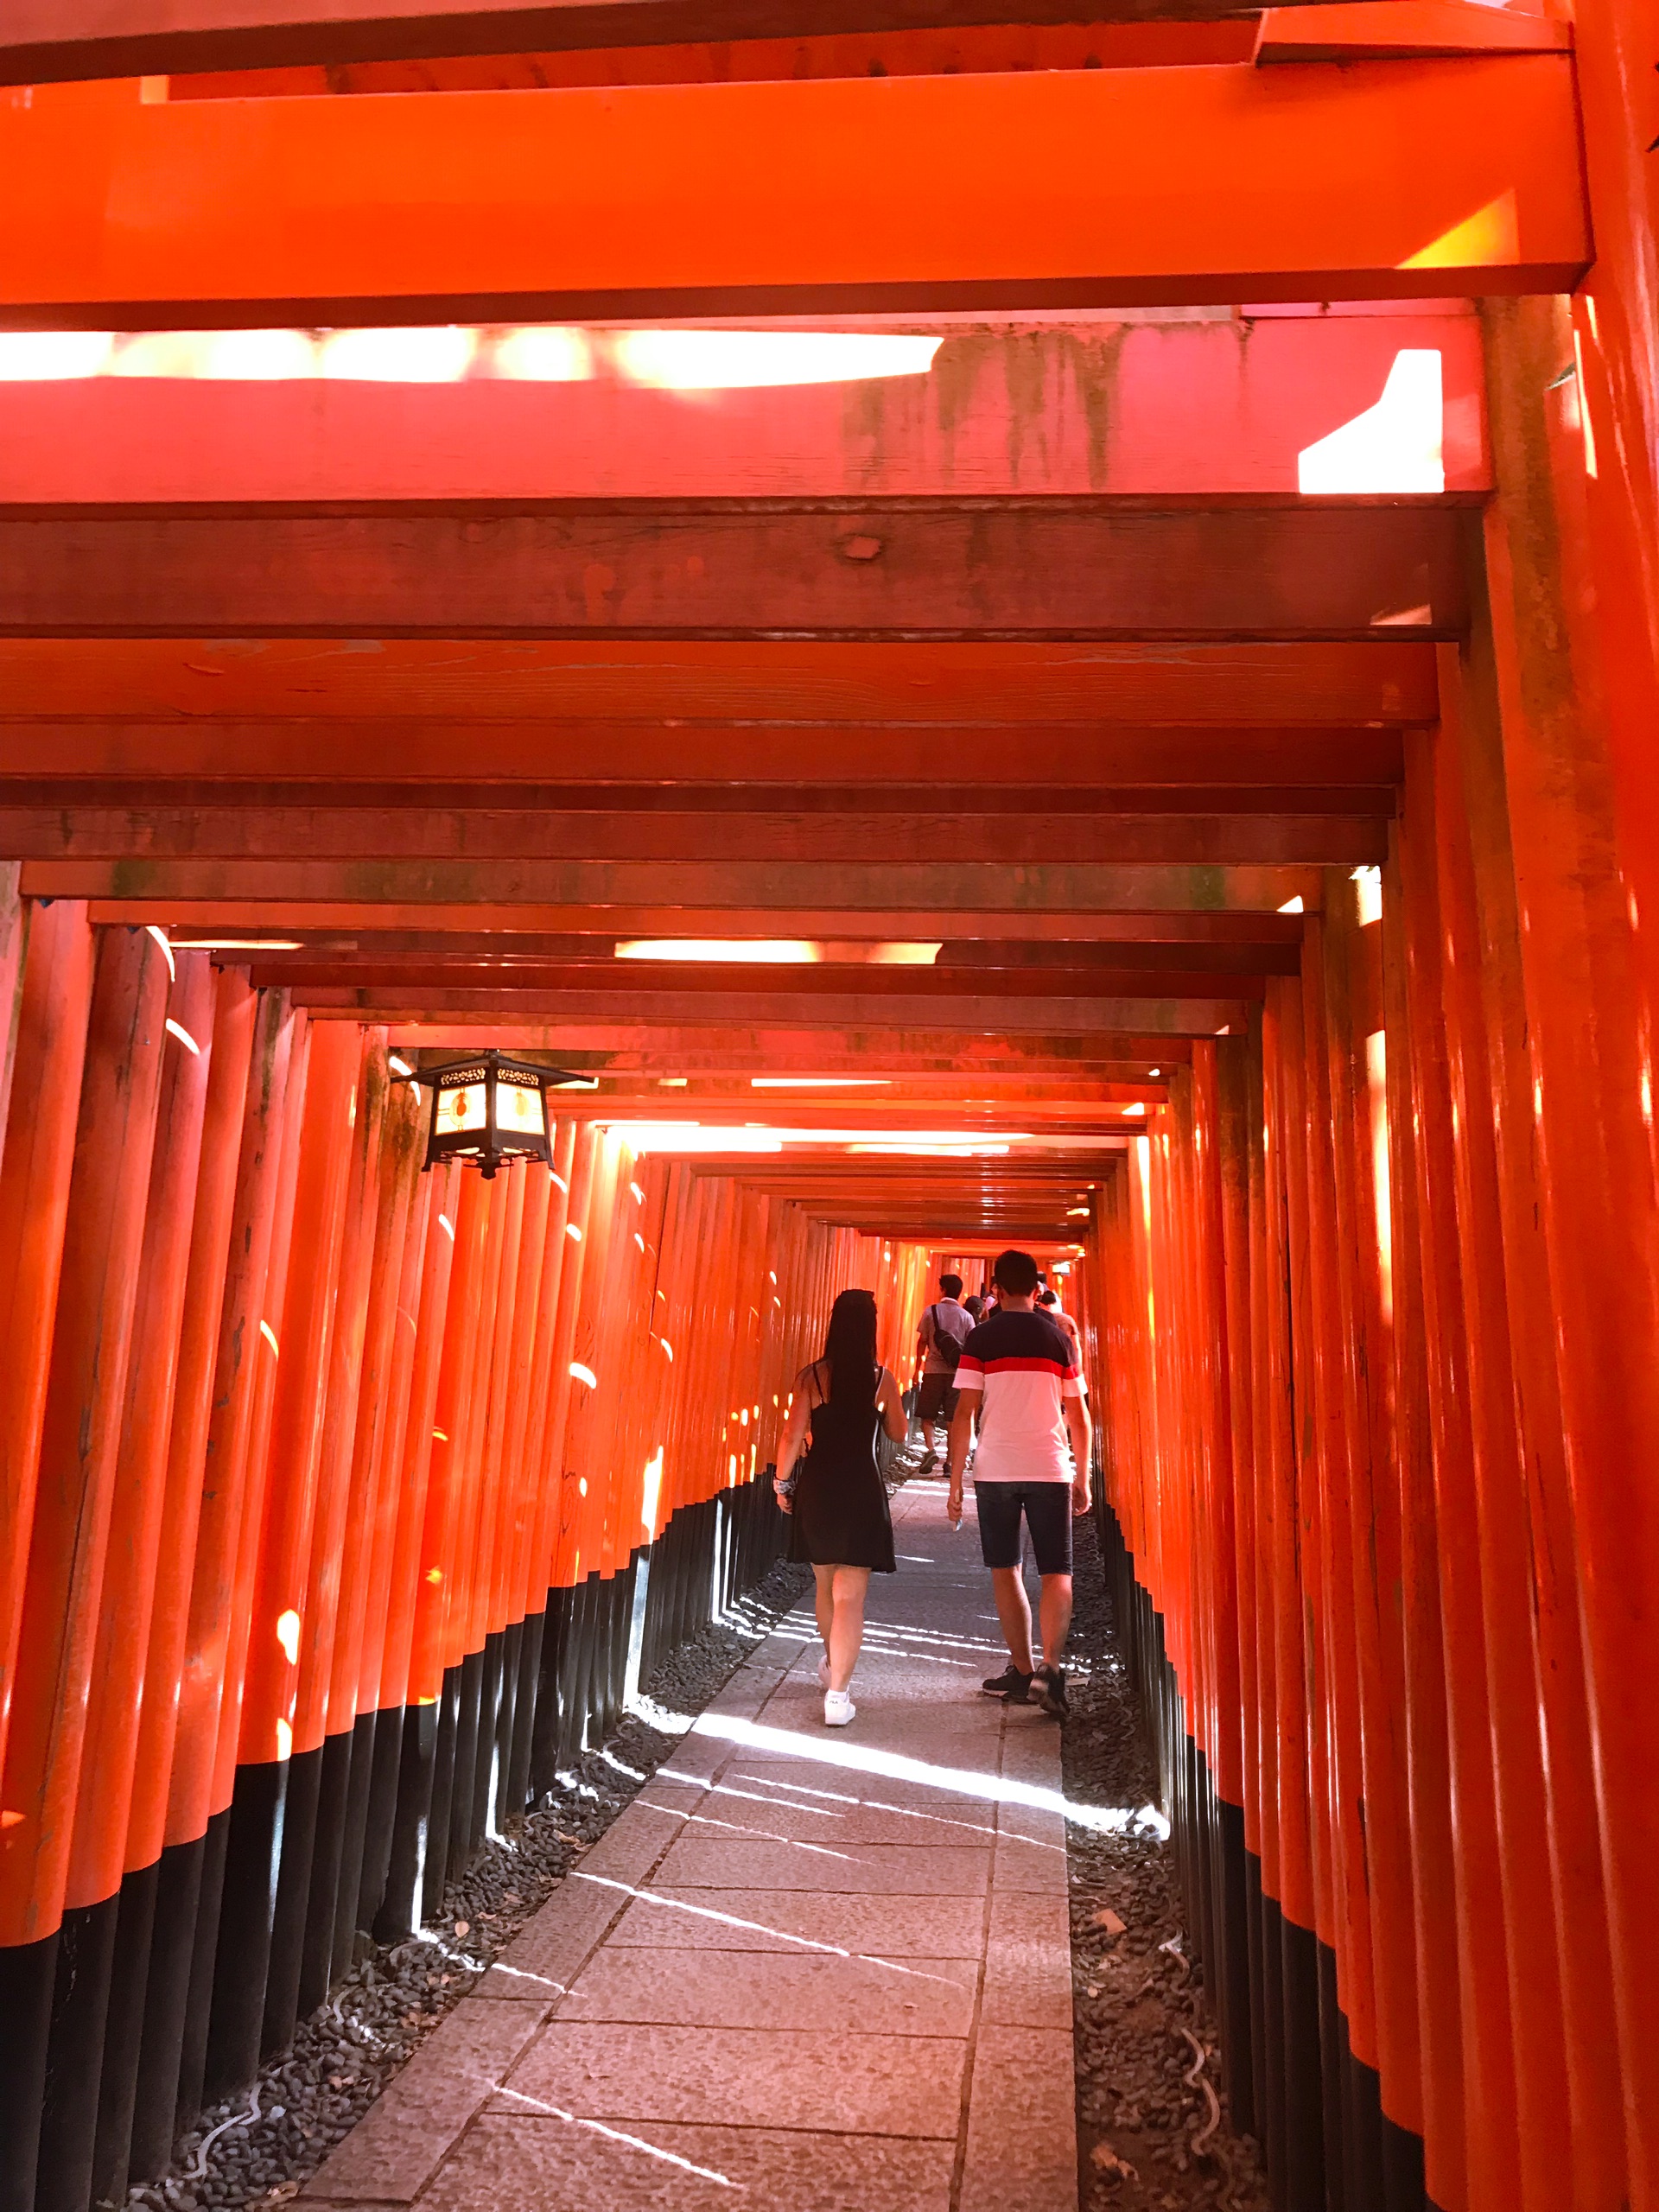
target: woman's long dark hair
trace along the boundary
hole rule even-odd
[[[876,1357],[877,1315],[874,1294],[868,1289],[849,1288],[838,1294],[832,1308],[821,1361],[830,1369],[829,1401],[854,1411],[874,1408],[878,1375]]]

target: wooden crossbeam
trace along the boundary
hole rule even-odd
[[[613,1001],[619,1015],[638,1003],[662,999],[714,999],[721,1004],[798,1002],[804,1014],[818,1002],[903,1001],[906,1005],[970,1003],[1000,1014],[1005,1003],[1075,998],[1084,1005],[1119,997],[1200,996],[1223,991],[1247,999],[1264,996],[1263,975],[1242,963],[1022,969],[916,966],[740,966],[622,962],[575,965],[419,960],[298,959],[254,959],[251,969],[256,982],[282,982],[301,995],[347,988],[409,998],[439,993],[448,1003],[455,993],[556,995],[568,991]]]
[[[1242,65],[770,83],[121,105],[109,100],[38,103],[0,111],[0,158],[11,215],[0,237],[0,312],[15,322],[118,327],[950,310],[1047,310],[1146,303],[1425,296],[1572,289],[1590,259],[1570,56],[1525,54],[1487,59],[1253,69]]]
[[[1454,637],[1467,621],[1461,540],[1476,518],[1431,501],[1149,509],[1116,502],[1046,502],[992,507],[959,502],[810,509],[502,512],[178,516],[0,513],[0,628],[18,634],[319,635],[486,637],[968,638],[1370,639],[1403,627],[1424,637]]]
[[[1438,356],[1441,462],[1447,492],[1471,492],[1491,485],[1478,319],[1442,308],[1435,313],[1253,318],[1245,345],[1232,319],[947,330],[926,373],[684,392],[641,383],[637,336],[591,331],[571,342],[561,365],[585,369],[577,381],[540,383],[505,376],[515,338],[478,340],[467,375],[453,383],[357,382],[329,375],[251,381],[182,373],[222,363],[218,337],[168,338],[161,359],[124,348],[114,375],[9,384],[0,420],[0,505],[191,505],[627,499],[1281,495],[1299,492],[1304,452],[1376,404],[1403,350]],[[722,342],[697,336],[643,340],[664,348]]]
[[[739,994],[727,1000],[686,992],[642,993],[624,1005],[607,992],[427,988],[419,990],[312,986],[295,989],[296,1004],[398,1024],[427,1014],[547,1022],[629,1019],[646,1023],[743,1020],[841,1029],[922,1022],[942,1030],[982,1031],[992,1023],[1003,1031],[1057,1035],[1137,1032],[1147,1035],[1213,1035],[1248,1017],[1248,995],[1240,979],[1229,978],[1210,997],[1109,996],[1090,1000],[1038,995],[991,1002],[980,996],[917,994],[909,999],[852,992],[814,1001],[785,992]]]
[[[1157,811],[1154,796],[1213,791],[1223,810],[1281,804],[1331,811],[1389,806],[1382,796],[1403,780],[1403,734],[1391,727],[1114,727],[1095,722],[994,721],[925,728],[868,722],[652,726],[627,723],[302,721],[250,723],[206,717],[188,724],[0,721],[0,798],[25,796],[33,804],[143,806],[206,798],[216,805],[335,803],[442,804],[464,763],[467,804],[571,804],[571,790],[601,779],[616,804],[632,789],[671,784],[694,805],[700,779],[752,804],[798,804],[789,794],[861,792],[862,804],[897,810],[939,801],[944,785],[954,807],[1033,808],[1046,793],[1066,810],[1115,804]],[[14,795],[12,778],[35,787]]]
[[[953,751],[939,757],[934,762],[946,772],[915,781],[617,781],[490,785],[424,780],[288,784],[188,778],[114,779],[14,774],[0,761],[0,809],[18,816],[73,810],[88,834],[104,835],[111,817],[125,817],[168,842],[180,838],[184,819],[201,825],[201,850],[228,835],[234,848],[276,845],[290,830],[304,841],[324,822],[364,834],[371,818],[403,817],[382,833],[401,842],[414,815],[444,814],[464,840],[510,836],[512,826],[553,815],[567,823],[590,823],[600,838],[620,835],[619,823],[645,818],[810,819],[816,817],[897,817],[917,821],[1098,817],[1334,816],[1346,819],[1389,818],[1396,811],[1396,791],[1389,781],[1218,785],[1170,779],[1135,785],[1035,781],[1029,760],[1025,779],[978,783],[964,776]]]
[[[504,1049],[550,1054],[559,1064],[596,1075],[727,1076],[735,1070],[754,1073],[947,1077],[969,1084],[988,1076],[1018,1081],[1032,1074],[1058,1082],[1158,1080],[1150,1071],[1182,1065],[1192,1057],[1187,1038],[1123,1031],[1106,1035],[1044,1037],[865,1026],[847,1033],[752,1023],[645,1025],[597,1020],[552,1022],[523,1017],[434,1016],[416,1011],[390,1025],[392,1043],[411,1050],[469,1051],[493,1041]],[[313,1019],[355,1019],[349,1009],[315,1008]]]
[[[1314,907],[1321,893],[1319,870],[1310,867],[1079,864],[1036,868],[911,861],[845,863],[819,871],[808,886],[795,865],[763,859],[734,862],[352,861],[291,858],[281,860],[78,860],[25,861],[21,887],[25,896],[193,902],[387,902],[387,913],[412,906],[493,910],[499,921],[515,906],[642,907],[755,912],[797,911],[804,888],[830,910],[950,910],[963,914],[1061,914],[1166,909],[1274,912],[1298,897]]]
[[[581,944],[610,946],[620,939],[784,938],[798,940],[1020,942],[1028,950],[1039,944],[1255,946],[1294,952],[1302,938],[1300,916],[1268,912],[1111,911],[1076,914],[974,910],[590,908],[406,907],[395,904],[311,905],[261,900],[231,905],[192,899],[99,899],[91,906],[94,923],[164,927],[181,942],[233,938],[296,941],[303,947],[340,941],[372,950],[561,955]]]
[[[374,60],[545,53],[756,40],[804,41],[835,34],[900,35],[952,27],[1001,25],[1010,14],[1003,0],[10,0],[0,42],[0,82],[44,83],[77,79],[351,64]],[[1159,0],[1093,0],[1088,14],[1099,25],[1135,22],[1173,12]],[[1072,25],[1078,20],[1075,0],[1021,0],[1017,14],[1023,24]],[[1227,0],[1179,0],[1182,16],[1201,19],[1231,14]]]
[[[953,745],[1001,726],[1094,723],[1150,736],[1173,727],[1218,740],[1238,730],[1377,728],[1382,738],[1438,716],[1434,646],[1387,630],[1365,643],[769,640],[764,655],[741,641],[416,639],[0,637],[0,714],[55,724],[55,773],[453,777],[459,756],[469,778],[531,779],[613,773],[631,748],[641,775],[729,774],[722,762],[747,755],[789,779],[825,772],[828,746],[846,747],[847,774],[882,773],[880,749],[951,725]],[[1096,774],[1138,781],[1144,750]],[[1067,729],[1064,750],[1088,764],[1085,732]],[[918,754],[894,753],[893,773]]]
[[[0,851],[24,860],[267,861],[304,854],[308,861],[465,861],[477,868],[496,861],[717,862],[743,861],[759,849],[780,863],[827,865],[900,860],[920,849],[939,864],[1131,864],[1376,865],[1387,857],[1386,823],[1351,815],[1160,813],[957,814],[936,805],[922,812],[832,813],[493,810],[156,808],[140,810],[8,805],[0,792]]]

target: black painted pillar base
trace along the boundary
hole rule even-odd
[[[393,1945],[411,1936],[422,1921],[429,1825],[432,1818],[441,1713],[435,1703],[406,1707],[403,1713],[396,1799],[389,1838],[387,1879],[372,1924],[375,1941]]]
[[[92,2161],[92,2193],[94,2204],[121,2205],[125,2199],[161,1868],[160,1861],[126,1875],[121,1889]]]
[[[263,2024],[284,1837],[291,1761],[280,1761],[238,1767],[235,1777],[225,1861],[201,2095],[211,2104],[246,2088],[257,2074],[263,2046]]]
[[[57,1932],[29,1945],[0,1948],[0,2212],[35,2212],[39,2131],[46,2084],[48,2041],[59,1940]]]
[[[387,1897],[404,1745],[405,1711],[400,1707],[380,1709],[374,1716],[373,1754],[365,1827],[363,1859],[355,1906],[354,1929],[362,1936],[369,1937]]]
[[[36,2212],[86,2212],[90,2202],[99,2097],[119,1912],[118,1892],[94,1905],[66,1911],[59,1936],[35,2182]]]
[[[318,1792],[303,1905],[295,2017],[302,2018],[326,2001],[333,1976],[336,1901],[339,1890],[355,1729],[326,1735],[318,1752]]]
[[[364,1881],[371,1800],[374,1783],[378,1716],[372,1712],[358,1715],[350,1736],[349,1775],[334,1889],[330,1908],[333,1929],[328,1986],[338,1983],[349,1970],[356,1956],[359,1926],[359,1904]]]
[[[175,2136],[191,2126],[202,2108],[219,1958],[221,1923],[232,1828],[232,1808],[226,1808],[211,1817],[203,1838],[198,1911],[189,1967],[182,2037],[180,2045],[173,2126]]]

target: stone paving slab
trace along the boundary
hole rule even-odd
[[[690,1949],[626,1949],[607,1946],[588,1965],[559,2008],[559,2020],[673,2024],[689,2019],[713,2027],[771,2028],[781,2023],[810,2022],[815,2031],[826,2036],[864,2032],[966,2037],[973,2026],[978,1968],[976,1960],[899,1961],[795,1953],[729,1953]]]
[[[984,1899],[977,1896],[886,1897],[801,1891],[760,1897],[749,1891],[707,1890],[676,1891],[653,1887],[631,1903],[608,1940],[610,1947],[696,1948],[725,1950],[798,1950],[804,1946],[819,1946],[860,1955],[902,1958],[981,1957],[985,1940]]]
[[[956,2145],[944,2141],[705,2126],[662,2126],[603,2133],[578,2120],[484,2114],[423,2202],[432,2212],[730,2212],[734,2200],[773,2212],[949,2212]]]
[[[705,2026],[592,2024],[554,2019],[531,2044],[490,2104],[493,2111],[531,2110],[543,2102],[587,2117],[614,2121],[693,2122],[719,2113],[728,2124],[866,2134],[957,2137],[967,2040],[858,2033],[830,2041],[811,2029],[733,2030]]]
[[[1077,2212],[1065,1834],[1058,1729],[1035,1709],[1007,1708],[978,1689],[1004,1656],[971,1535],[954,1537],[944,1522],[943,1485],[924,1482],[894,1501],[899,1574],[872,1582],[868,1643],[853,1687],[859,1716],[846,1732],[823,1729],[810,1606],[766,1637],[636,1799],[329,2159],[305,2194],[315,2212],[729,2212],[735,2191],[776,2212]]]

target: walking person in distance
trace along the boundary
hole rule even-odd
[[[849,1288],[835,1300],[822,1357],[798,1374],[779,1451],[775,1484],[780,1504],[792,1516],[789,1556],[814,1567],[817,1619],[825,1650],[818,1669],[827,1726],[845,1726],[855,1715],[849,1688],[861,1643],[865,1603],[870,1573],[896,1570],[891,1517],[877,1455],[877,1428],[900,1443],[907,1433],[907,1419],[897,1381],[876,1357],[877,1306],[872,1291]]]
[[[916,1410],[925,1453],[917,1473],[929,1473],[938,1465],[935,1442],[936,1424],[942,1421],[948,1428],[957,1412],[956,1372],[962,1349],[975,1323],[960,1300],[963,1286],[961,1276],[948,1272],[938,1278],[941,1299],[925,1309],[918,1327],[917,1349],[918,1365]]]
[[[997,1613],[1009,1651],[1008,1667],[982,1685],[988,1693],[1020,1704],[1033,1699],[1045,1712],[1063,1718],[1067,1709],[1062,1660],[1072,1611],[1072,1517],[1089,1510],[1091,1427],[1077,1360],[1065,1331],[1034,1306],[1039,1274],[1031,1255],[1011,1249],[999,1255],[994,1271],[998,1307],[968,1336],[956,1373],[959,1405],[950,1431],[948,1515],[954,1523],[962,1516],[964,1467],[973,1444],[976,1505],[984,1562],[992,1573]],[[1021,1572],[1022,1516],[1041,1580],[1039,1629],[1041,1659],[1034,1657],[1031,1612]],[[973,1436],[976,1409],[981,1414],[977,1444]]]

